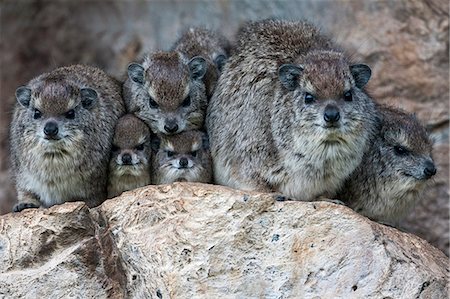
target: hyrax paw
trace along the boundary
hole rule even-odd
[[[276,201],[280,201],[281,202],[291,200],[288,197],[280,194],[276,194],[275,193],[274,198]]]
[[[20,212],[25,209],[34,208],[39,208],[39,206],[33,203],[17,203],[13,208],[13,212]]]

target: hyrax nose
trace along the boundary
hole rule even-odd
[[[174,133],[178,130],[178,126],[176,122],[177,121],[171,120],[167,121],[166,122],[164,128],[167,133]]]
[[[122,157],[122,161],[124,165],[131,165],[132,163],[132,158],[130,154],[126,153],[127,154],[123,154]]]
[[[425,165],[424,174],[427,179],[428,179],[435,175],[437,170],[436,170],[435,166],[432,162],[428,161],[427,161]]]
[[[181,168],[186,168],[188,166],[188,162],[187,158],[183,158],[185,157],[181,158],[180,157],[179,164]]]
[[[58,133],[58,125],[54,122],[49,122],[45,124],[44,131],[45,135],[49,136],[50,137],[55,137]]]
[[[324,119],[326,122],[333,123],[339,121],[340,117],[339,109],[336,106],[332,105],[327,105],[325,108],[324,115]]]

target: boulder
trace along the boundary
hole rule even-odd
[[[107,201],[97,208],[89,209],[82,202],[68,203],[47,209],[26,210],[20,213],[0,216],[0,298],[58,298],[62,297],[101,298],[442,298],[447,296],[448,258],[440,251],[418,237],[371,221],[346,207],[326,202],[275,202],[273,194],[238,191],[220,186],[186,183],[176,183],[171,185],[149,186],[124,193],[119,197]]]

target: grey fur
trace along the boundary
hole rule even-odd
[[[345,54],[317,29],[308,23],[267,20],[258,22],[251,22],[242,27],[238,33],[236,49],[226,64],[208,108],[206,124],[210,139],[213,162],[215,183],[245,190],[275,191],[295,200],[312,200],[321,195],[333,195],[358,165],[367,149],[377,121],[377,113],[373,102],[363,89],[357,87],[350,71],[351,64]],[[329,127],[324,120],[324,109],[330,105],[340,112],[338,127]],[[287,77],[278,69],[284,64],[291,64],[298,67],[300,75]],[[348,89],[352,89],[353,101],[347,103],[342,96]],[[312,104],[305,104],[306,91],[317,98]],[[283,79],[294,80],[287,85],[294,85],[289,91]]]
[[[207,69],[205,77],[203,80],[205,82],[206,92],[208,99],[212,96],[216,84],[224,65],[227,60],[231,46],[228,40],[223,35],[218,32],[201,27],[192,27],[182,33],[179,39],[175,43],[171,49],[180,53],[185,59],[189,60],[196,56],[201,56],[207,61]]]
[[[170,136],[161,135],[158,142],[154,148],[156,153],[152,163],[152,168],[151,172],[153,176],[152,181],[155,184],[166,184],[178,181],[198,182],[207,183],[211,183],[212,177],[212,170],[211,157],[208,145],[206,133],[197,130],[193,130]],[[181,159],[185,159],[187,166],[184,168],[179,167]]]
[[[425,129],[413,115],[408,114],[401,110],[383,106],[378,106],[383,118],[382,125],[368,152],[364,156],[363,161],[346,182],[338,197],[358,212],[374,220],[395,225],[407,214],[419,199],[429,177],[425,175],[424,170],[427,165],[434,165],[431,155],[432,145]],[[395,151],[398,145],[408,150],[405,154],[400,154]]]
[[[108,199],[119,195],[123,192],[145,186],[150,184],[151,148],[151,135],[150,130],[146,124],[132,114],[126,114],[120,118],[116,126],[113,142],[113,150],[111,156],[109,167],[108,194]],[[130,156],[130,161],[124,162],[124,155]]]
[[[206,110],[207,101],[204,82],[197,72],[191,73],[190,60],[186,60],[177,52],[157,52],[147,55],[144,59],[141,65],[144,71],[143,76],[143,84],[138,80],[134,81],[130,79],[140,74],[132,73],[123,85],[124,99],[127,109],[127,111],[135,115],[146,123],[154,133],[161,134],[177,134],[185,130],[198,129],[203,127]],[[172,131],[167,131],[168,124],[176,125],[177,129]],[[134,66],[133,73],[140,68]],[[184,104],[189,97],[189,105]],[[193,62],[200,62],[196,58]],[[199,63],[194,65],[198,67]]]
[[[107,173],[109,156],[114,129],[117,119],[125,112],[121,96],[120,84],[97,68],[79,65],[60,68],[32,79],[25,87],[31,91],[28,106],[16,105],[11,126],[11,154],[13,174],[18,194],[18,202],[15,211],[35,206],[47,207],[69,201],[83,200],[90,206],[96,206],[106,199]],[[43,129],[50,121],[58,126],[57,134],[52,141],[43,133]],[[86,107],[82,106],[83,96],[93,96],[92,90],[98,97]],[[72,108],[75,114],[68,113]],[[82,92],[83,88],[88,93]]]

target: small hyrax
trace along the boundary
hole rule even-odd
[[[382,126],[369,150],[364,156],[363,161],[346,182],[338,197],[356,211],[374,220],[393,225],[398,225],[399,221],[407,214],[420,197],[423,190],[429,180],[437,171],[431,156],[432,144],[425,129],[415,117],[400,110],[384,106],[379,106],[382,117]]]
[[[208,107],[206,125],[210,139],[214,178],[216,183],[244,190],[255,190],[280,193],[289,198],[297,200],[312,200],[322,195],[329,196],[335,193],[346,179],[360,163],[378,121],[374,101],[365,93],[364,88],[371,75],[370,67],[362,64],[352,64],[346,55],[315,27],[307,23],[270,20],[246,23],[238,32],[236,49],[227,62]]]
[[[208,99],[212,96],[215,86],[222,70],[229,55],[229,52],[231,47],[229,41],[221,34],[219,32],[200,27],[192,27],[185,31],[172,47],[172,50],[179,52],[185,59],[189,60],[197,56],[203,57],[207,62],[207,71],[203,79],[206,87],[206,92]]]
[[[210,183],[212,179],[212,167],[208,141],[206,133],[196,130],[194,130],[175,135],[168,136],[162,135],[153,142],[153,148],[156,153],[152,163],[152,182],[155,184],[166,184],[178,181]]]
[[[145,186],[150,184],[151,147],[151,135],[150,130],[146,124],[132,114],[127,114],[120,118],[116,127],[113,142],[112,152],[109,167],[108,199],[119,195],[123,192]]]
[[[26,208],[47,207],[69,201],[84,201],[90,206],[96,206],[107,198],[107,176],[108,164],[114,130],[117,120],[125,112],[121,96],[120,84],[102,71],[94,67],[76,65],[59,68],[49,73],[42,74],[16,90],[17,101],[11,126],[11,155],[14,178],[18,194],[18,201],[13,211],[20,211]]]

